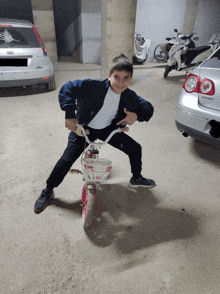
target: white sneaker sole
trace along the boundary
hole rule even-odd
[[[129,183],[128,186],[131,188],[135,189],[139,187],[143,187],[148,189],[152,188],[156,186],[156,183],[152,185],[147,186],[145,185],[133,185]]]

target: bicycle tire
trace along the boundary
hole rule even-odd
[[[154,56],[157,61],[163,61],[167,59],[167,54],[166,54],[161,51],[160,45],[161,44],[157,45],[154,51]]]
[[[84,194],[82,206],[82,214],[83,226],[85,229],[90,227],[92,223],[93,218],[93,214],[95,205],[95,201],[96,191],[95,187],[91,186],[88,185],[86,188],[84,186]]]

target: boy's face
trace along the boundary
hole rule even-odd
[[[112,74],[108,74],[108,79],[110,82],[111,88],[114,93],[119,94],[120,94],[127,89],[131,81],[131,75],[129,72],[122,70],[123,71],[115,70],[114,70]]]

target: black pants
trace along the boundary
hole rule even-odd
[[[59,186],[75,161],[77,160],[84,150],[87,145],[85,138],[77,135],[73,132],[70,132],[68,144],[62,156],[56,164],[49,177],[46,182],[48,188],[52,189]],[[131,168],[131,172],[136,179],[141,178],[142,160],[141,162],[142,154],[142,150],[141,145],[134,140],[125,133],[116,133],[110,140],[108,143],[112,146],[126,153],[129,157]],[[105,140],[108,136],[116,127],[114,126],[110,126],[101,130],[97,130],[87,127],[90,132],[89,139],[92,141],[96,139]]]

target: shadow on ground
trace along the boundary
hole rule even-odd
[[[18,87],[4,88],[0,88],[0,98],[7,97],[11,97],[31,95],[45,93],[47,92],[45,85],[37,85],[35,86]]]
[[[146,260],[149,256],[145,258],[140,254],[135,255],[143,249],[167,242],[179,239],[186,239],[192,237],[199,231],[196,217],[190,215],[183,209],[177,210],[161,208],[156,196],[156,189],[147,189],[143,188],[133,189],[128,188],[123,182],[117,184],[104,184],[99,187],[97,193],[98,198],[94,213],[96,217],[101,217],[99,222],[95,217],[91,227],[85,230],[85,234],[94,245],[100,247],[107,247],[111,245],[115,248],[115,252],[121,257],[129,255],[129,259],[120,265],[116,270],[121,271],[146,262]],[[51,201],[50,205],[54,205],[63,210],[67,210],[67,213],[71,212],[76,213],[79,218],[82,212],[81,201],[70,204],[56,198]]]
[[[61,209],[71,212],[75,212],[81,216],[82,212],[82,205],[81,207],[82,202],[80,201],[75,202],[73,203],[69,203],[65,202],[62,200],[58,198],[55,198],[51,200],[49,205],[53,205]]]
[[[195,156],[199,157],[216,165],[220,166],[220,147],[216,147],[199,141],[194,139],[192,139],[191,147],[191,151],[195,154]]]
[[[187,76],[187,74],[180,73],[177,77],[177,75],[173,76],[172,75],[172,71],[171,73],[168,77],[164,78],[165,81],[175,83],[175,84],[177,83],[181,83],[182,86],[183,84],[183,83],[185,80]]]
[[[120,184],[106,185],[101,186],[98,192],[98,203],[96,209],[96,214],[102,218],[100,223],[94,223],[92,228],[86,230],[87,237],[96,245],[103,247],[114,243],[117,250],[121,254],[128,254],[140,249],[177,239],[184,239],[193,236],[197,231],[197,222],[195,218],[189,215],[183,210],[178,211],[169,209],[164,209],[157,206],[158,202],[154,194],[154,190],[147,190],[143,187],[136,190],[131,189]]]
[[[195,217],[188,215],[184,209],[179,211],[160,208],[157,200],[152,189],[148,190],[144,188],[131,189],[121,184],[103,184],[98,190],[98,197],[94,215],[102,219],[98,223],[95,218],[91,228],[85,231],[88,237],[95,245],[103,247],[109,246],[114,242],[118,251],[125,254],[135,251],[142,248],[177,239],[184,239],[193,236],[197,231],[197,222]],[[81,217],[82,210],[81,201],[73,203],[67,203],[55,197],[49,204],[54,205],[64,210],[75,212]]]

